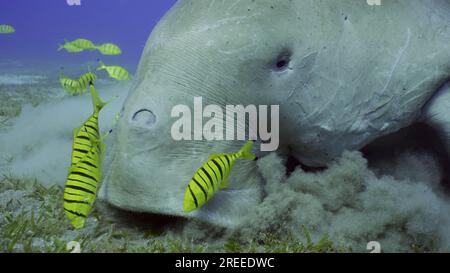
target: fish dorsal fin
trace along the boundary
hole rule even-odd
[[[103,141],[101,140],[99,144],[100,146],[101,155],[100,156],[100,161],[104,160],[103,159],[103,154],[105,150],[105,145]]]
[[[221,156],[224,156],[226,154],[211,154],[208,159],[209,160],[211,160],[217,158]]]
[[[107,69],[108,67],[104,62],[99,60],[99,64],[100,64],[99,68],[97,70]]]
[[[72,149],[72,153],[73,155],[73,151],[75,147],[75,141],[78,134],[79,130],[78,128],[74,128],[73,131],[73,136]],[[74,163],[73,161],[72,164]]]
[[[79,130],[79,128],[74,128],[73,130],[73,134],[74,140],[78,134]]]
[[[100,139],[102,143],[110,134],[110,132],[107,132],[103,134],[104,135],[101,135]]]

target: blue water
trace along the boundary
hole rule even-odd
[[[0,24],[9,24],[15,27],[16,33],[9,35],[0,35],[0,65],[1,71],[9,69],[33,69],[52,70],[62,67],[75,67],[88,62],[95,64],[98,59],[102,59],[108,64],[119,64],[134,72],[149,34],[162,16],[177,0],[81,0],[81,6],[71,6],[64,0],[0,0]],[[104,56],[97,52],[87,52],[72,54],[57,50],[58,44],[63,43],[65,39],[72,40],[79,38],[87,38],[96,43],[112,42],[117,44],[122,48],[123,54],[119,56]]]

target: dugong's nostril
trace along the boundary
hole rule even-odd
[[[133,114],[132,118],[132,122],[135,126],[147,128],[151,128],[155,125],[156,121],[156,116],[151,110],[145,109],[140,109]]]

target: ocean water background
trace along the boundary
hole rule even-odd
[[[163,15],[176,1],[172,0],[157,1],[139,0],[80,0],[82,5],[69,5],[66,0],[0,0],[0,24],[9,24],[15,27],[16,31],[13,35],[0,35],[0,68],[2,72],[11,71],[38,70],[42,72],[58,70],[62,67],[69,69],[88,62],[95,63],[99,58],[108,63],[119,64],[134,72],[147,39],[151,31]],[[58,44],[63,43],[65,39],[72,40],[77,38],[84,38],[91,39],[96,43],[112,42],[117,44],[122,48],[123,54],[119,56],[104,56],[97,52],[85,52],[77,54],[71,54],[64,51],[57,51]]]

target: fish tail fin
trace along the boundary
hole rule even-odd
[[[64,49],[64,45],[65,43],[66,45],[68,42],[68,40],[66,39],[64,39],[64,43],[64,44],[63,44],[58,44],[59,48],[58,47],[58,51],[62,51],[60,50]]]
[[[91,51],[97,50],[98,46],[96,44],[92,43],[93,46],[88,49]]]
[[[93,106],[96,112],[97,110],[99,113],[101,109],[109,103],[110,102],[103,102],[99,96],[99,95],[92,82],[90,84],[90,89],[92,97],[92,100]]]
[[[251,160],[255,160],[256,158],[256,154],[255,156],[252,152],[251,154],[251,150],[253,146],[253,141],[251,140],[249,140],[241,149],[239,152],[239,155],[245,158]]]
[[[106,66],[104,62],[99,60],[100,65],[97,69],[97,70],[101,70],[106,68]]]

